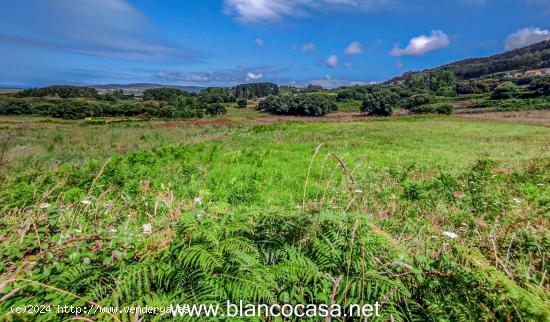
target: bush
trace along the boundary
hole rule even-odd
[[[266,97],[270,95],[278,95],[280,91],[278,85],[268,82],[261,82],[259,83],[255,83],[243,84],[237,85],[234,89],[235,96],[238,98],[244,98],[249,99]]]
[[[48,97],[71,98],[93,98],[97,97],[97,90],[93,88],[87,87],[83,87],[63,85],[53,85],[48,87],[38,88],[34,88],[23,90],[17,93],[17,97]]]
[[[206,109],[206,113],[213,116],[226,114],[227,110],[226,109],[222,104],[218,103],[213,103],[215,104],[209,104],[207,108]]]
[[[356,86],[351,88],[342,90],[343,91],[338,92],[336,99],[339,102],[351,100],[361,100],[361,101],[365,99],[366,89],[363,87]]]
[[[369,115],[380,116],[389,116],[393,114],[394,107],[396,106],[399,101],[399,96],[393,92],[387,91],[382,90],[371,94],[367,94],[362,104],[361,108],[361,112]]]
[[[435,104],[428,104],[417,106],[411,109],[411,112],[415,114],[442,114],[449,115],[453,113],[454,108],[451,104],[445,103],[439,103]]]
[[[299,94],[294,96],[288,95],[282,95],[278,97],[271,96],[260,102],[258,108],[274,114],[296,115],[307,116],[321,116],[337,109],[336,104],[333,98],[322,94]]]
[[[451,115],[453,113],[454,109],[454,107],[450,104],[441,104],[436,107],[436,112],[439,114]]]
[[[500,85],[493,90],[491,94],[491,98],[494,99],[509,99],[513,98],[517,94],[519,90],[517,86],[511,82],[507,82]]]
[[[52,115],[57,108],[57,105],[52,103],[46,102],[42,103],[39,103],[32,106],[32,114],[35,114],[47,116]]]
[[[237,107],[240,108],[246,108],[247,104],[247,100],[243,98],[242,99],[238,99],[237,102]]]
[[[152,89],[148,89],[143,92],[142,100],[145,101],[150,100],[165,101],[169,101],[179,96],[185,96],[190,94],[180,89],[176,88],[154,88]]]
[[[406,101],[404,108],[409,109],[409,110],[415,107],[432,103],[435,101],[435,97],[433,95],[425,94],[417,94],[408,98]]]
[[[10,115],[14,115],[29,114],[31,111],[31,105],[28,103],[24,101],[16,100],[8,100],[10,101],[5,101],[1,103],[0,108],[0,114]]]
[[[535,95],[542,96],[550,95],[550,80],[538,80],[533,82],[532,82],[529,87],[530,90],[534,91]]]

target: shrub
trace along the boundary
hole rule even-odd
[[[243,98],[242,99],[238,99],[237,102],[237,107],[240,108],[246,108],[247,104],[247,100]]]
[[[362,104],[361,108],[361,112],[376,116],[389,116],[393,114],[394,106],[396,106],[400,98],[394,93],[389,91],[385,91],[381,91],[371,94],[367,94]]]
[[[10,100],[8,101],[4,101],[4,102],[0,104],[0,114],[11,115],[29,114],[31,111],[31,105],[28,103],[24,101],[16,100]]]
[[[52,103],[45,102],[43,103],[39,103],[32,106],[32,113],[35,114],[48,116],[53,114],[57,107],[57,105]]]
[[[226,109],[222,104],[218,103],[213,103],[215,104],[209,104],[207,108],[206,109],[206,113],[213,116],[226,114],[227,110]]]
[[[93,88],[87,87],[83,87],[63,85],[53,85],[48,87],[38,88],[34,88],[23,90],[17,93],[17,97],[44,97],[49,96],[49,97],[72,98],[93,98],[97,97],[97,90]]]
[[[411,112],[417,114],[431,114],[429,113],[436,114],[434,113],[440,114],[444,114],[448,115],[452,114],[452,113],[454,109],[452,105],[447,103],[440,103],[436,104],[429,104],[417,106],[411,109]]]
[[[332,111],[336,110],[336,104],[333,98],[322,94],[299,94],[294,96],[288,95],[282,95],[278,97],[271,96],[260,102],[258,106],[259,109],[267,111],[274,114],[299,115],[306,116],[322,116]]]
[[[434,102],[436,98],[432,95],[426,94],[417,94],[410,97],[406,100],[404,108],[409,109],[409,110],[417,106],[429,104]]]
[[[493,90],[491,94],[491,98],[494,99],[510,99],[514,97],[518,92],[518,87],[514,84],[510,82],[507,82],[500,85]]]
[[[454,107],[450,104],[441,104],[436,107],[436,112],[439,114],[451,115],[453,113]]]
[[[533,91],[536,95],[543,96],[550,95],[550,80],[539,80],[532,82],[529,87],[529,89]]]
[[[278,95],[280,91],[278,85],[268,82],[261,82],[259,83],[255,83],[243,84],[237,85],[234,89],[235,96],[238,98],[244,98],[251,99],[255,97],[258,98],[266,97],[270,95]]]
[[[148,89],[143,92],[142,100],[145,101],[150,100],[165,101],[169,101],[173,99],[178,96],[185,96],[189,94],[180,89],[176,88],[154,88],[152,89]]]

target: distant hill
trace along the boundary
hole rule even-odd
[[[207,87],[191,86],[165,85],[160,84],[148,83],[133,83],[129,84],[114,84],[96,85],[88,86],[96,89],[100,92],[104,92],[111,91],[117,89],[121,89],[126,92],[133,93],[141,93],[147,89],[158,88],[177,88],[187,92],[197,93],[206,88]]]
[[[544,68],[550,68],[550,40],[546,40],[526,47],[516,49],[492,56],[480,58],[471,58],[448,64],[432,69],[422,71],[405,73],[403,76],[397,77],[388,82],[394,82],[406,79],[411,76],[419,73],[434,70],[449,70],[455,73],[456,76],[461,79],[471,79],[488,77],[499,73]]]

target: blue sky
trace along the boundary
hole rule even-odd
[[[250,0],[22,0],[3,2],[0,14],[0,86],[22,87],[64,83],[76,85],[145,82],[185,85],[212,86],[229,86],[245,82],[268,81],[299,86],[311,83],[329,87],[361,83],[379,82],[407,71],[428,68],[465,58],[489,55],[550,38],[550,0]]]

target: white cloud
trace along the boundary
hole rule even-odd
[[[550,30],[537,28],[524,28],[513,33],[509,35],[506,39],[504,44],[506,50],[511,50],[517,48],[523,47],[539,42],[550,39]]]
[[[259,46],[263,46],[265,43],[265,41],[261,38],[259,38],[255,40],[255,43]]]
[[[308,52],[312,51],[316,49],[316,45],[314,43],[310,42],[305,44],[301,47],[302,51],[307,52]]]
[[[353,81],[344,79],[334,79],[331,77],[327,75],[322,79],[317,79],[309,80],[305,82],[301,82],[304,84],[311,84],[321,86],[324,88],[331,89],[340,87],[345,86],[361,85],[365,85],[367,83],[357,81]]]
[[[327,58],[326,63],[329,67],[335,67],[338,63],[339,59],[338,56],[334,55],[331,55]]]
[[[246,76],[247,76],[247,80],[258,80],[262,78],[263,76],[263,74],[259,73],[260,74],[251,73],[253,72],[248,72]]]
[[[166,40],[145,14],[133,6],[126,0],[92,0],[66,1],[25,1],[13,2],[9,15],[14,15],[14,19],[6,20],[0,13],[0,21],[12,21],[0,33],[0,42],[8,42],[16,45],[84,55],[105,57],[117,59],[163,63],[176,61],[180,62],[197,60],[201,54],[195,51],[184,49]],[[39,16],[25,14],[33,10],[40,12]]]
[[[362,44],[361,43],[357,41],[354,41],[350,43],[346,49],[345,52],[346,55],[357,55],[363,52]]]
[[[339,11],[352,10],[370,11],[384,9],[393,6],[401,0],[303,0],[224,0],[225,14],[235,15],[239,21],[247,23],[255,23],[259,22],[263,23],[280,20],[285,17],[289,17],[304,16],[315,12],[339,10]]]
[[[431,51],[443,48],[448,47],[450,43],[450,40],[447,34],[440,30],[433,30],[430,36],[422,35],[412,38],[409,42],[406,48],[402,49],[396,45],[391,52],[391,55],[396,57],[405,56],[420,56],[425,54]]]
[[[282,69],[274,67],[264,66],[265,67],[228,69],[213,70],[201,72],[177,71],[179,70],[160,71],[155,74],[155,77],[164,81],[182,83],[180,82],[202,85],[206,84],[223,86],[232,85],[245,82],[246,81],[254,81],[267,78],[274,81],[279,80],[278,74],[284,70]]]

